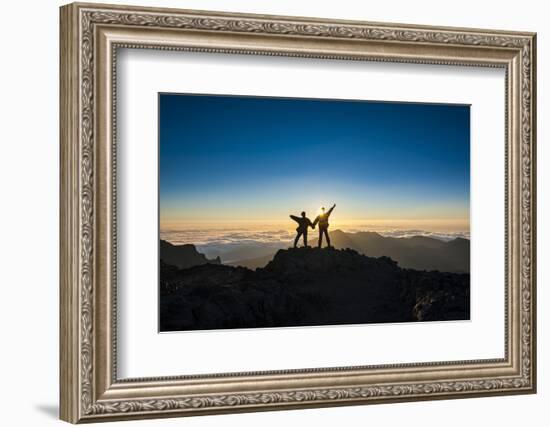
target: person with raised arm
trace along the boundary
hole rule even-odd
[[[319,236],[318,247],[321,248],[322,246],[323,235],[326,237],[327,247],[331,248],[330,239],[328,233],[329,222],[329,218],[332,212],[336,205],[335,203],[326,213],[325,211],[325,207],[321,207],[322,213],[317,216],[313,224],[313,229],[318,223],[319,231]]]

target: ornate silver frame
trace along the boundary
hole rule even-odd
[[[536,389],[535,282],[536,277],[535,94],[535,34],[531,33],[360,22],[89,4],[73,4],[61,7],[60,133],[61,137],[60,350],[61,418],[71,423],[266,410],[482,396],[500,394],[534,393]],[[263,372],[168,378],[116,379],[116,260],[115,151],[116,53],[118,47],[184,50],[246,54],[500,67],[506,70],[506,208],[506,332],[504,359]]]

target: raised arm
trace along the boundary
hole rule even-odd
[[[335,203],[329,210],[327,213],[327,217],[330,216],[330,215],[335,207],[336,205]]]
[[[291,219],[292,219],[297,222],[299,222],[300,218],[296,216],[292,215],[289,215]]]

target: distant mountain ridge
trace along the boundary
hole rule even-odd
[[[404,237],[400,238],[383,236],[375,232],[367,232],[347,233],[340,230],[336,230],[330,233],[332,244],[337,248],[348,248],[356,250],[360,253],[370,256],[388,256],[395,260],[403,268],[432,271],[432,270],[461,273],[468,273],[470,269],[470,240],[459,237],[449,241],[445,241],[425,236]]]
[[[199,265],[208,264],[221,264],[221,261],[219,257],[213,259],[209,259],[203,254],[198,252],[193,244],[175,245],[163,240],[160,240],[160,261],[179,268],[184,269]]]
[[[362,255],[353,250],[299,248],[278,251],[267,265],[254,271],[246,268],[204,263],[184,270],[161,262],[160,289],[160,324],[163,331],[345,324],[400,322],[436,320],[469,320],[470,274],[419,271],[401,268],[389,257],[376,258]]]
[[[401,237],[387,237],[375,232],[345,232],[338,229],[329,233],[332,245],[338,249],[353,249],[361,254],[377,257],[384,256],[390,257],[398,263],[399,267],[430,271],[440,271],[460,273],[470,273],[470,241],[461,237],[447,241],[425,236]],[[273,257],[274,253],[232,262],[228,265],[248,267],[252,269],[265,267]],[[310,232],[309,244],[314,247],[318,244],[317,232]]]

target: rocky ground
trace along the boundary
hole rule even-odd
[[[401,268],[389,257],[376,258],[364,256],[353,250],[299,248],[279,251],[268,265],[255,271],[245,268],[210,263],[183,269],[162,262],[160,280],[160,313],[161,331],[321,325],[348,324],[470,319],[469,274],[419,271]]]

